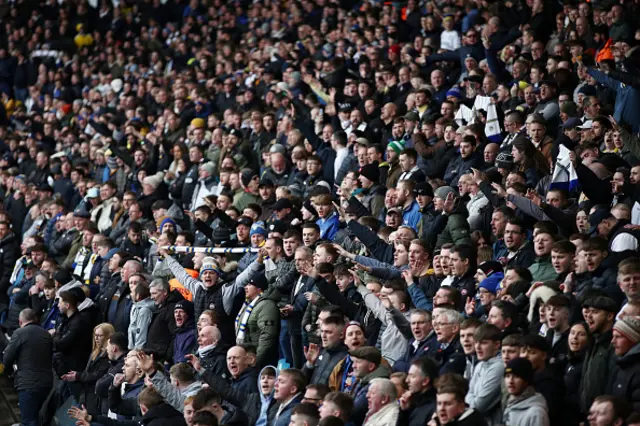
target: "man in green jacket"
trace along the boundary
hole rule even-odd
[[[278,351],[280,316],[276,301],[262,293],[269,286],[263,272],[253,277],[245,287],[246,300],[236,319],[236,338],[237,344],[249,343],[257,347],[257,367],[261,368],[265,366],[278,364]]]

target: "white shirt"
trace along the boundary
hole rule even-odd
[[[341,166],[343,162],[346,158],[348,155],[349,151],[347,147],[340,147],[336,152],[336,157],[334,161],[334,179],[337,179],[337,176]]]

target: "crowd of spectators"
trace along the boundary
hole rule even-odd
[[[171,0],[17,0],[0,3],[0,315],[2,362],[18,393],[23,425],[47,424],[65,412],[81,425],[373,426],[476,425],[539,426],[640,426],[640,2],[627,0],[440,0],[387,3],[377,1]]]

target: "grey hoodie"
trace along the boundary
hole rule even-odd
[[[199,381],[194,382],[182,390],[172,385],[163,372],[156,372],[151,378],[154,387],[167,403],[177,410],[183,413],[184,407],[184,401],[187,397],[195,395],[202,387],[203,383]]]
[[[480,361],[474,366],[470,380],[469,387],[469,391],[465,398],[465,402],[472,408],[484,415],[489,424],[498,424],[500,419],[501,385],[504,374],[504,364],[500,354],[486,361]]]
[[[506,407],[503,414],[503,423],[507,426],[550,426],[547,404],[542,394],[536,393],[533,388],[529,387],[519,396],[510,395],[507,400]]]
[[[130,322],[128,332],[129,349],[143,348],[146,344],[149,326],[151,322],[153,313],[155,310],[155,303],[152,298],[148,298],[133,304],[130,314]]]

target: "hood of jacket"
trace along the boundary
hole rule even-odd
[[[135,303],[134,302],[134,306],[140,308],[145,308],[145,307],[151,310],[151,311],[155,311],[156,306],[154,300],[150,298],[147,298]]]
[[[541,408],[547,411],[547,405],[546,401],[542,395],[534,392],[536,391],[531,388],[529,388],[523,392],[528,392],[533,391],[533,395],[528,397],[524,397],[520,396],[512,399],[510,395],[507,404],[507,409],[515,411],[523,411],[536,406]]]
[[[1,241],[0,239],[0,246],[3,246],[7,245],[12,244],[16,241],[16,237],[14,233],[10,231],[10,233],[9,231]]]
[[[276,379],[278,375],[278,371],[277,367],[270,365],[263,367],[260,371],[257,378],[257,384],[260,396],[262,403],[269,401],[273,398],[274,390],[273,388],[271,392],[269,395],[265,395],[262,390],[261,387],[261,378],[266,369],[270,368],[274,370]]]
[[[633,346],[629,351],[617,360],[617,363],[622,367],[628,367],[635,364],[640,363],[640,343]]]

